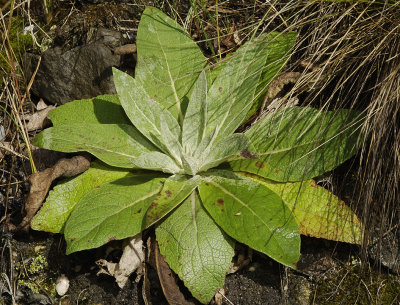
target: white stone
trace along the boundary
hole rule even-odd
[[[56,290],[57,294],[61,296],[65,295],[69,288],[69,279],[64,275],[62,275],[58,277],[56,281]]]

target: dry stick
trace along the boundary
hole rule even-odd
[[[27,132],[25,123],[22,122],[14,100],[11,95],[11,92],[9,92],[11,102],[12,110],[14,112],[15,118],[17,122],[20,127],[20,130],[22,134],[23,139],[26,144],[26,147],[28,151],[29,158],[31,165],[33,174],[37,172],[36,166],[35,166],[32,154],[30,147],[29,138]],[[13,85],[13,89],[16,90],[14,87]],[[8,88],[6,89],[9,91]]]
[[[9,173],[9,177],[7,185],[7,189],[5,201],[5,211],[4,215],[6,218],[7,220],[8,204],[9,200],[9,196],[10,192],[9,191],[11,187],[11,184],[10,186],[12,176],[14,169],[14,163],[15,159],[14,155],[12,159],[11,168]]]
[[[218,5],[218,0],[216,0],[216,18],[217,34],[218,50],[219,59],[221,60],[221,52],[220,39],[220,35],[219,22]]]
[[[6,52],[8,60],[15,84],[15,88],[13,85],[14,90],[17,94],[19,102],[21,106],[22,101],[20,92],[18,79],[15,68],[14,61],[14,55],[9,35],[11,29],[12,17],[12,13],[14,9],[14,1],[12,1],[10,11],[10,19],[9,23],[8,28],[6,27],[3,16],[2,17],[3,25],[6,30],[5,35],[7,42],[8,48],[10,49]],[[14,100],[12,97],[11,93],[9,93],[10,98],[12,107],[16,117],[18,124],[20,127],[23,138],[27,148],[32,170],[33,173],[37,172],[36,166],[35,166],[32,154],[30,147],[29,139],[27,133],[25,124],[22,123]]]
[[[10,0],[6,2],[3,6],[0,11],[2,12],[2,11],[6,10],[11,3],[11,0]]]
[[[30,90],[34,80],[38,71],[39,67],[40,66],[42,57],[40,56],[36,67],[34,72],[30,80],[26,89],[26,91],[19,106],[18,111],[18,112],[22,110],[22,106],[24,103],[28,93],[29,93]]]

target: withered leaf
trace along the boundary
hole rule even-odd
[[[194,305],[194,303],[186,300],[183,294],[180,290],[175,280],[173,272],[170,268],[161,254],[159,250],[158,243],[155,241],[156,244],[154,248],[156,263],[157,271],[162,288],[164,294],[167,300],[170,305]]]
[[[56,179],[62,177],[71,177],[79,174],[87,170],[90,166],[90,162],[85,156],[76,156],[69,159],[60,159],[54,166],[43,171],[32,174],[28,179],[31,186],[30,188],[30,192],[26,200],[22,209],[22,214],[24,217],[20,224],[15,227],[12,223],[8,223],[10,231],[27,230],[33,217],[40,208],[48,192],[52,182]]]

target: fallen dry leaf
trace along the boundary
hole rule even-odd
[[[137,49],[137,48],[135,44],[127,44],[118,47],[114,49],[114,54],[118,55],[122,55],[136,53]]]
[[[175,280],[174,274],[159,251],[158,243],[156,242],[154,249],[155,257],[156,261],[157,271],[162,288],[164,294],[167,300],[170,305],[194,305],[194,303],[186,300],[183,294],[180,290]]]
[[[20,224],[16,227],[9,222],[8,225],[10,231],[25,230],[25,231],[29,229],[29,225],[33,217],[40,208],[48,192],[52,182],[59,177],[71,177],[79,174],[87,170],[90,166],[90,162],[85,156],[76,156],[70,159],[60,159],[54,166],[43,171],[32,174],[28,179],[31,186],[29,194],[22,209],[22,214],[24,217]]]
[[[43,129],[48,121],[48,115],[49,111],[55,108],[55,106],[47,106],[44,102],[40,103],[37,106],[38,111],[34,113],[29,115],[25,115],[24,118],[25,120],[29,120],[28,124],[26,125],[27,131],[31,131],[39,129]]]
[[[301,74],[302,73],[296,72],[285,72],[287,73],[283,73],[270,83],[269,87],[264,99],[263,104],[260,111],[264,111],[275,98],[281,92],[285,85],[292,83],[294,83],[300,78]]]
[[[37,111],[42,110],[48,107],[48,105],[44,102],[42,98],[41,97],[37,105],[36,106]]]
[[[123,288],[127,282],[131,274],[136,271],[137,275],[136,281],[139,280],[143,272],[143,266],[145,258],[143,247],[143,242],[141,232],[135,236],[126,240],[126,243],[123,249],[123,253],[118,263],[113,263],[103,259],[96,261],[96,264],[101,268],[97,275],[102,274],[106,274],[114,277],[119,287]]]

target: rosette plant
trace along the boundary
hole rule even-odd
[[[359,113],[348,110],[323,111],[307,107],[292,107],[269,113],[243,133],[235,133],[257,104],[268,85],[279,73],[288,58],[296,39],[295,32],[263,34],[247,42],[212,70],[200,49],[177,23],[155,8],[149,7],[143,13],[137,35],[137,64],[134,78],[114,68],[113,73],[117,94],[70,102],[53,110],[50,114],[53,126],[41,132],[34,140],[35,145],[49,149],[66,152],[89,152],[100,160],[93,162],[89,170],[56,186],[31,224],[34,229],[65,234],[68,253],[99,247],[111,240],[131,237],[150,227],[154,227],[161,254],[196,298],[206,304],[224,283],[225,275],[234,254],[235,241],[239,241],[287,266],[295,268],[300,254],[300,234],[354,243],[360,243],[361,224],[353,212],[330,192],[317,185],[313,178],[333,169],[356,153],[360,124]]]

